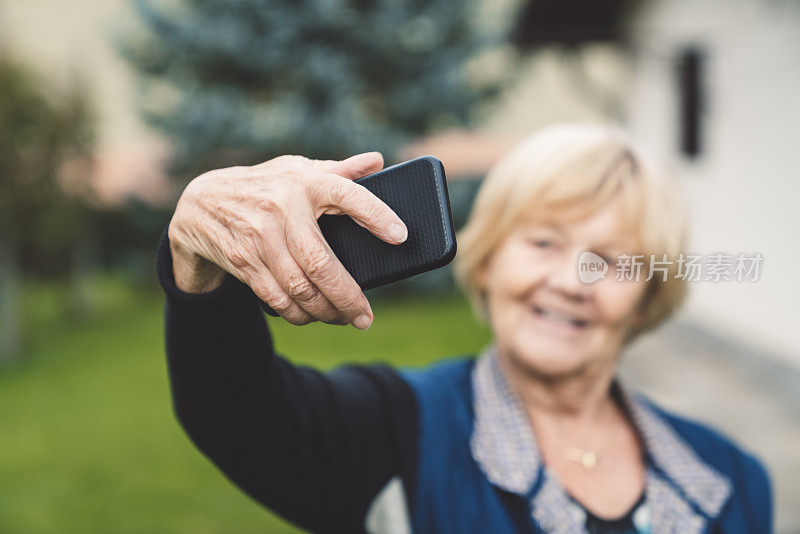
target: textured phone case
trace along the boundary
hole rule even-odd
[[[447,265],[456,255],[456,242],[443,165],[436,157],[424,156],[389,167],[378,172],[355,180],[387,204],[404,222],[408,230],[408,237],[404,243],[397,245],[386,243],[356,223],[348,215],[322,215],[317,222],[326,240],[340,261],[363,290],[374,288]],[[277,314],[263,302],[262,307],[271,315]]]

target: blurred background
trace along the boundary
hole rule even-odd
[[[687,307],[668,325],[636,343],[625,357],[623,371],[629,381],[667,406],[715,426],[764,459],[773,477],[778,532],[800,532],[800,279],[792,267],[800,264],[798,197],[800,122],[800,0],[439,0],[388,2],[369,0],[5,0],[0,6],[0,533],[111,532],[297,532],[229,485],[183,436],[171,412],[163,353],[162,298],[153,273],[154,248],[183,186],[203,171],[230,164],[253,164],[287,152],[332,159],[378,148],[389,164],[429,153],[445,161],[455,225],[462,226],[484,174],[517,140],[541,126],[562,121],[619,121],[671,168],[690,200],[693,253],[761,253],[764,259],[757,282],[693,283]],[[489,339],[489,330],[475,323],[448,267],[368,292],[377,320],[368,332],[315,324],[300,329],[278,319],[268,319],[279,351],[296,360],[327,368],[346,361],[388,360],[399,365],[423,364],[448,355],[477,352]]]

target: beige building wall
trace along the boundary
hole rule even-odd
[[[665,0],[653,2],[637,17],[633,34],[639,49],[634,65],[635,74],[627,96],[629,124],[635,135],[671,164],[686,186],[693,220],[693,250],[700,253],[727,252],[761,253],[764,257],[760,279],[754,283],[695,283],[687,315],[705,326],[744,343],[762,347],[800,368],[800,308],[796,303],[800,290],[800,280],[795,269],[800,263],[800,211],[797,206],[800,193],[798,148],[800,141],[800,3],[788,1],[740,0]],[[698,44],[706,52],[703,154],[694,162],[677,151],[678,103],[673,59],[681,47]]]

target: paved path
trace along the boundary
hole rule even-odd
[[[800,369],[790,367],[776,359],[753,348],[743,347],[713,335],[687,322],[674,322],[636,342],[624,358],[621,375],[631,384],[664,406],[714,426],[760,457],[765,463],[772,476],[776,507],[776,533],[800,534]]]

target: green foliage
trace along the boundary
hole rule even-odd
[[[78,200],[77,193],[83,192],[78,186],[90,168],[90,153],[93,142],[93,123],[85,92],[78,84],[65,92],[54,91],[48,84],[23,65],[0,53],[0,360],[4,363],[20,357],[23,351],[18,297],[19,273],[24,271],[50,275],[63,275],[78,270],[71,267],[80,264],[78,251],[85,246],[89,222],[85,206]],[[74,187],[71,195],[65,192],[64,183],[69,176]]]
[[[45,81],[21,64],[6,56],[0,55],[0,182],[0,241],[6,253],[21,261],[24,268],[52,273],[63,273],[70,262],[65,261],[87,224],[86,208],[77,198],[77,193],[86,194],[84,190],[77,190],[81,180],[74,180],[75,194],[66,194],[61,184],[67,175],[78,176],[88,171],[94,139],[93,119],[84,88],[77,84],[66,92],[53,91]]]
[[[113,272],[126,275],[131,281],[152,283],[154,274],[153,257],[160,235],[168,225],[172,213],[164,208],[156,207],[135,198],[131,198],[123,204],[112,209],[99,210],[93,214],[96,244],[101,256],[99,259],[105,268]]]
[[[169,135],[177,149],[173,170],[186,176],[228,164],[250,164],[291,152],[318,158],[341,158],[360,151],[381,150],[390,162],[401,144],[441,127],[468,123],[472,109],[498,91],[497,84],[489,82],[477,87],[466,78],[465,64],[478,53],[497,42],[498,36],[479,32],[475,26],[475,0],[411,0],[395,2],[365,0],[182,0],[172,9],[155,7],[149,0],[132,0],[148,32],[122,42],[122,53],[146,79],[145,113],[150,121]]]
[[[27,534],[115,533],[226,534],[298,532],[238,491],[191,444],[175,420],[170,403],[163,349],[163,297],[111,279],[100,282],[102,312],[81,326],[70,325],[61,320],[67,292],[61,285],[33,286],[26,291],[27,322],[32,339],[30,360],[0,374],[0,419],[3,423],[3,445],[0,449],[0,532]],[[368,332],[317,323],[298,327],[277,318],[268,318],[277,350],[294,361],[326,368],[345,362],[387,361],[398,365],[421,365],[445,356],[477,351],[491,335],[485,327],[476,328],[467,305],[459,296],[442,299],[372,302],[376,320]]]

